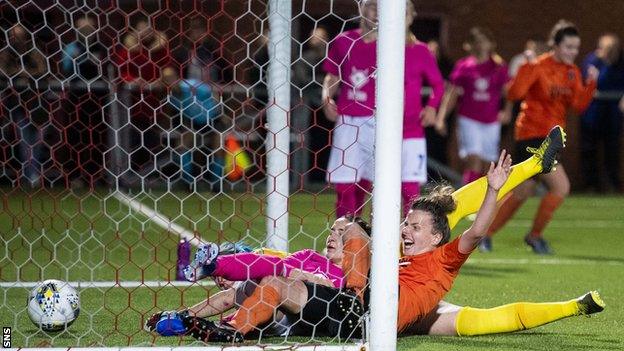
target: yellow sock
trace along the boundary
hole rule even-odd
[[[254,250],[254,253],[262,254],[282,258],[288,257],[288,253],[283,251],[273,249],[264,247],[262,247],[262,248]]]
[[[487,177],[482,177],[462,187],[454,192],[453,196],[457,205],[457,209],[447,216],[450,228],[453,229],[456,224],[463,218],[473,213],[477,212],[485,197],[487,186]],[[517,186],[523,182],[538,174],[542,171],[541,162],[535,155],[528,159],[512,167],[511,173],[507,181],[500,190],[498,196],[499,200]]]
[[[464,307],[458,312],[455,325],[457,334],[461,336],[470,336],[512,332],[533,328],[564,318],[580,314],[577,299],[564,302],[544,303],[525,303],[525,302],[509,304],[489,309],[479,309],[468,307]]]

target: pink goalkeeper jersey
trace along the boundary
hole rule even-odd
[[[284,276],[288,277],[293,268],[301,269],[301,270],[330,280],[336,288],[342,288],[344,281],[344,275],[341,267],[337,266],[326,257],[313,250],[305,249],[296,252],[283,259],[283,261],[285,272]]]
[[[341,81],[339,95],[336,102],[339,114],[357,117],[367,117],[374,114],[375,104],[375,86],[374,77],[376,66],[376,42],[364,42],[360,34],[360,29],[343,32],[335,38],[330,46],[327,58],[322,65],[326,72],[340,77]]]
[[[360,29],[342,32],[333,42],[323,66],[325,71],[341,78],[341,84],[337,104],[339,114],[357,117],[371,116],[374,112],[375,103],[376,42],[365,43],[360,36]],[[435,60],[425,45],[421,43],[407,45],[405,53],[405,96],[403,138],[421,138],[425,136],[420,120],[420,113],[422,109],[421,94],[422,86],[425,81],[432,89],[432,93],[426,105],[437,109],[440,104],[444,89],[444,82]]]
[[[405,53],[405,79],[404,86],[405,92],[403,134],[403,138],[424,138],[424,130],[421,124],[420,115],[422,108],[422,103],[421,92],[425,81],[432,91],[428,99],[426,106],[430,106],[436,109],[439,107],[444,91],[444,81],[434,57],[430,52],[425,44],[417,42],[407,46]]]
[[[500,103],[502,95],[502,89],[509,79],[507,66],[503,64],[498,64],[492,59],[479,64],[474,56],[469,56],[458,61],[455,66],[451,74],[450,79],[452,84],[463,89],[463,95],[459,98],[458,105],[458,114],[465,117],[484,123],[492,123],[497,121],[497,115],[500,109]]]

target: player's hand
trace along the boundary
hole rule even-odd
[[[334,122],[337,120],[338,116],[338,111],[337,106],[334,100],[330,98],[327,98],[326,102],[323,106],[323,110],[326,118],[330,121]]]
[[[496,191],[500,190],[500,189],[507,180],[511,171],[512,160],[510,155],[506,153],[506,150],[502,150],[497,164],[495,166],[494,162],[491,162],[490,167],[487,174],[488,186]]]
[[[422,110],[420,114],[421,124],[423,127],[427,127],[432,126],[436,123],[436,109],[430,106],[425,106]]]
[[[537,56],[535,51],[531,50],[525,50],[523,53],[523,55],[527,63],[535,63],[537,60]]]
[[[447,126],[446,122],[444,118],[440,116],[439,115],[435,123],[434,128],[437,133],[442,136],[447,136],[448,133]]]
[[[510,123],[511,119],[512,116],[510,111],[504,110],[500,110],[497,116],[498,121],[503,125],[506,125]]]
[[[624,113],[624,96],[620,99],[619,104],[619,108],[622,113]]]
[[[234,286],[234,282],[226,279],[222,277],[214,277],[214,280],[216,284],[220,289],[225,290],[232,288]]]
[[[588,82],[597,81],[599,73],[599,70],[593,65],[589,65],[587,69],[587,76],[586,81]]]

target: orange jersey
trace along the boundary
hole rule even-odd
[[[434,308],[450,289],[455,278],[458,274],[460,268],[469,256],[458,251],[459,236],[453,241],[426,253],[414,256],[403,257],[400,262],[399,275],[399,295],[398,328],[399,333],[404,330],[412,324],[417,323]]]
[[[366,289],[368,282],[368,275],[370,268],[371,261],[370,248],[370,238],[362,236],[348,239],[344,244],[343,250],[344,256],[342,264],[342,268],[345,276],[345,288],[353,289],[362,302],[364,302],[364,290]]]
[[[545,137],[556,124],[565,128],[567,111],[571,108],[578,114],[582,113],[588,106],[596,89],[596,82],[591,82],[587,85],[583,84],[580,70],[576,65],[563,63],[554,59],[553,54],[543,54],[536,63],[529,63],[522,66],[509,88],[507,95],[508,100],[524,100],[521,107],[521,111],[517,119],[515,129],[515,140],[524,140]]]

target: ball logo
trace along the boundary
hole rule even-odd
[[[44,314],[50,317],[54,314],[55,305],[59,303],[59,294],[54,284],[47,284],[38,289],[36,297],[35,297],[40,307]]]

